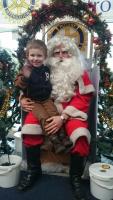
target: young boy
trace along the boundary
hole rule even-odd
[[[33,110],[26,115],[22,129],[22,134],[31,134],[36,135],[38,131],[36,130],[40,127],[37,124],[37,120],[39,120],[42,127],[44,133],[46,134],[44,127],[47,123],[46,124],[46,120],[50,117],[58,115],[58,112],[51,98],[50,97],[52,89],[52,87],[50,81],[50,72],[49,68],[45,65],[44,66],[44,62],[47,56],[47,48],[44,42],[40,40],[37,40],[33,39],[27,44],[26,51],[26,56],[27,60],[25,64],[20,72],[17,76],[15,82],[15,86],[20,88],[23,92],[24,96],[29,98],[35,102],[35,105]],[[59,132],[55,134],[51,134],[49,137],[53,145],[55,153],[58,153],[66,151],[66,152],[72,147],[72,143],[69,139],[65,134],[63,129],[59,129],[61,130]]]

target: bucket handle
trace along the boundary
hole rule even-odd
[[[97,185],[102,187],[106,189],[112,190],[113,189],[113,185],[111,186],[106,186],[102,184],[100,184],[96,181],[95,177],[91,175],[90,177],[93,182],[97,184]]]

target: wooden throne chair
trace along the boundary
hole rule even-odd
[[[62,21],[57,23],[48,28],[49,29],[45,31],[43,28],[42,39],[46,40],[45,41],[45,42],[52,37],[57,34],[61,34],[67,36],[76,38],[75,39],[75,41],[83,54],[86,57],[87,69],[89,72],[90,77],[95,88],[95,93],[91,103],[89,113],[88,115],[89,129],[92,137],[91,142],[91,151],[89,156],[87,160],[88,161],[88,165],[91,163],[95,162],[96,156],[96,145],[97,125],[97,121],[98,97],[99,77],[99,69],[96,65],[96,57],[95,55],[95,60],[93,60],[93,53],[92,35],[88,31],[80,22],[76,21],[77,22],[71,21]],[[65,153],[60,154],[56,154],[52,152],[48,149],[47,151],[42,150],[41,153],[42,168],[45,173],[61,173],[68,174],[69,158],[69,154],[63,154]],[[24,153],[24,148],[23,150],[23,160],[25,156]],[[87,167],[86,167],[85,171],[88,171]]]

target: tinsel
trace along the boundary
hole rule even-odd
[[[10,106],[10,99],[12,94],[12,90],[11,89],[7,89],[6,93],[2,107],[0,111],[0,118],[6,117],[5,116]]]

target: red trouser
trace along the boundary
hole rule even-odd
[[[86,137],[83,136],[81,137],[77,140],[75,145],[71,151],[71,153],[75,154],[77,153],[81,155],[82,156],[88,156],[90,149],[90,145],[89,145],[87,140]],[[28,147],[32,146],[39,145],[43,144],[43,137],[38,135],[29,135],[25,134],[27,135],[23,135],[23,141],[24,145]]]
[[[87,156],[89,154],[90,146],[88,142],[86,137],[84,136],[82,136],[78,138],[76,142],[74,147],[72,148],[71,153],[75,154],[76,153],[80,154],[82,156]],[[43,136],[38,133],[38,135],[32,135],[32,133],[30,134],[23,134],[23,144],[28,147],[38,145],[42,145],[44,141],[43,138]],[[39,124],[39,122],[36,118],[36,116],[35,118],[31,112],[26,116],[26,117],[24,121],[24,124],[30,124],[28,123],[35,124]],[[70,123],[72,123],[71,121],[65,125],[68,126],[65,128],[69,130],[68,128]],[[69,132],[66,134],[70,135]],[[30,122],[28,121],[30,120]],[[83,123],[82,121],[81,123]],[[73,129],[72,127],[71,129]],[[29,118],[30,116],[30,119]]]

